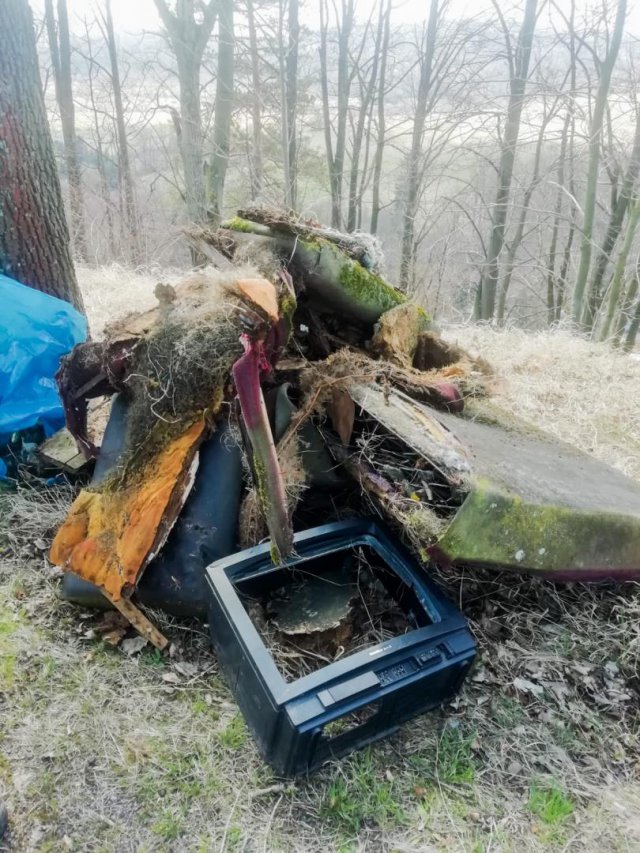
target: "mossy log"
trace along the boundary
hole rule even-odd
[[[272,247],[274,253],[289,266],[299,273],[304,282],[309,303],[317,311],[341,315],[350,320],[370,325],[374,324],[384,312],[407,301],[406,296],[355,260],[351,258],[334,243],[324,238],[308,239],[241,218],[236,217],[222,224],[222,230],[228,232],[240,244],[259,240]]]

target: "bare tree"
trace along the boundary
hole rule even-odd
[[[219,223],[223,204],[224,189],[230,153],[230,138],[233,101],[235,44],[234,35],[234,0],[219,0],[219,22],[218,57],[214,127],[213,132],[213,150],[209,173],[209,218],[215,224]]]
[[[385,24],[385,7],[381,2],[378,11],[378,21],[372,56],[368,62],[368,67],[355,69],[359,84],[360,93],[351,147],[351,155],[347,221],[347,231],[353,231],[357,227],[362,195],[363,179],[366,174],[368,158],[368,143],[371,133],[371,110],[376,93],[381,55],[381,48],[384,36]],[[366,149],[364,166],[360,163],[363,143]],[[365,142],[365,129],[368,131]],[[372,13],[376,7],[372,5]]]
[[[624,242],[617,260],[610,286],[606,312],[600,334],[601,340],[608,340],[610,335],[616,313],[620,307],[619,303],[623,292],[624,277],[626,265],[640,221],[640,199],[636,198],[631,205]]]
[[[0,176],[0,271],[39,290],[69,301],[82,311],[82,301],[75,277],[60,186],[42,92],[32,17],[26,0],[4,0],[0,5]]]
[[[580,253],[580,263],[575,283],[573,303],[573,319],[576,324],[584,328],[588,324],[591,310],[589,306],[591,293],[587,286],[591,262],[594,220],[596,207],[598,178],[604,119],[612,74],[620,47],[626,14],[626,0],[618,0],[613,31],[604,57],[600,59],[594,51],[593,55],[599,74],[599,83],[589,130],[589,156],[583,214],[582,237]]]
[[[484,268],[480,283],[478,304],[480,311],[478,319],[490,320],[494,317],[497,285],[499,277],[499,258],[504,244],[505,230],[510,200],[513,172],[520,130],[520,124],[529,70],[529,65],[536,23],[537,0],[526,0],[525,10],[516,46],[512,45],[510,34],[496,0],[492,2],[502,24],[509,72],[509,96],[504,133],[500,150],[500,160],[498,174],[498,185],[492,215],[491,228]]]
[[[84,21],[86,54],[84,57],[87,63],[87,76],[89,99],[89,108],[92,120],[95,145],[96,164],[99,177],[101,195],[105,210],[110,258],[114,259],[117,253],[114,220],[111,197],[107,175],[107,159],[103,137],[103,131],[96,93],[96,78],[100,70],[100,66],[94,55],[93,40],[86,17]]]
[[[355,22],[355,0],[341,0],[340,13],[336,9],[337,55],[337,94],[335,112],[335,141],[334,137],[329,84],[329,37],[330,21],[328,0],[320,0],[320,77],[321,81],[325,146],[329,175],[331,198],[331,225],[340,229],[343,225],[342,206],[344,173],[346,157],[347,125],[349,108],[349,101],[353,75],[349,59],[351,38]]]
[[[407,191],[403,219],[402,250],[400,270],[400,287],[407,289],[415,251],[414,246],[415,220],[417,208],[419,188],[419,174],[428,102],[431,86],[439,18],[439,0],[430,0],[430,11],[420,61],[420,77],[413,126],[412,139],[407,171]]]
[[[102,27],[108,50],[110,67],[110,76],[113,93],[118,145],[119,180],[121,184],[125,208],[125,221],[131,259],[136,264],[140,259],[140,243],[136,199],[129,154],[129,147],[123,103],[117,47],[111,10],[111,0],[105,0],[102,16]]]
[[[298,67],[300,28],[299,21],[299,0],[279,0],[279,22],[278,29],[279,51],[279,70],[282,106],[281,130],[282,136],[284,191],[284,203],[287,208],[294,210],[297,205],[297,140],[296,133],[298,90]],[[285,10],[287,14],[287,30],[285,38],[284,30]]]
[[[206,222],[207,216],[206,192],[203,171],[203,141],[201,109],[200,75],[204,51],[214,27],[218,9],[218,0],[212,0],[198,4],[193,0],[175,0],[174,10],[170,9],[167,0],[154,0],[164,26],[168,43],[175,58],[178,74],[180,107],[178,116],[174,116],[182,161],[184,177],[184,189],[187,212],[191,220],[198,223]]]
[[[632,204],[632,199],[640,170],[640,110],[637,109],[635,133],[631,155],[622,179],[622,183],[614,197],[606,231],[597,255],[589,287],[589,298],[585,307],[584,322],[585,328],[592,330],[603,299],[603,279],[610,262],[615,246],[621,233],[624,220],[628,210]]]
[[[260,67],[260,56],[258,44],[255,15],[254,0],[246,0],[246,7],[249,36],[249,45],[251,68],[251,113],[252,145],[250,159],[251,199],[256,200],[261,196],[263,189],[264,176],[262,134],[262,91]]]
[[[376,145],[372,178],[372,201],[370,225],[370,232],[375,235],[378,229],[378,223],[381,207],[381,180],[386,138],[386,118],[385,107],[387,72],[387,67],[390,43],[392,0],[387,0],[387,4],[384,10],[384,28],[381,48],[379,80],[377,98],[377,112]]]
[[[87,247],[82,186],[77,142],[71,68],[71,50],[67,6],[66,0],[57,0],[57,21],[52,0],[45,0],[45,18],[54,79],[55,90],[60,116],[64,146],[65,161],[69,188],[69,200],[71,219],[71,231],[74,249],[79,259],[87,261]]]

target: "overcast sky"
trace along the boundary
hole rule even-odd
[[[116,30],[138,33],[144,30],[156,31],[160,29],[160,22],[153,0],[112,0],[112,11]],[[397,23],[419,23],[425,19],[429,5],[428,0],[396,0],[394,18]],[[94,8],[100,5],[100,0],[67,0],[70,13],[71,29],[79,30],[79,21],[87,15],[92,17]],[[449,0],[450,14],[463,16],[491,9],[491,0]],[[640,37],[640,1],[630,2],[626,30],[627,36]],[[317,0],[301,0],[301,8],[306,11],[302,21],[311,23],[317,8]],[[577,9],[582,11],[591,6],[600,4],[595,0],[577,0]],[[44,0],[29,0],[36,14],[42,14]],[[506,15],[517,8],[517,4],[509,0],[501,3]],[[358,5],[364,15],[370,7],[371,0],[359,0]],[[549,21],[549,16],[554,14],[552,6],[548,6],[543,12],[543,25]],[[568,8],[569,4],[568,0],[557,0],[557,5]],[[608,0],[613,5],[616,0]]]

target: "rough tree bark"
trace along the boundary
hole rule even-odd
[[[510,93],[507,111],[505,128],[501,148],[497,191],[494,204],[488,250],[480,283],[480,296],[479,301],[480,315],[477,319],[489,320],[493,319],[495,309],[497,285],[499,277],[499,257],[503,248],[515,158],[518,144],[522,111],[529,70],[529,64],[536,22],[537,0],[527,0],[516,47],[512,50],[506,30]],[[493,5],[498,9],[496,0]]]
[[[74,271],[60,186],[42,92],[32,17],[26,0],[3,0],[0,4],[0,271],[39,290],[69,301],[81,310],[83,306]]]
[[[45,0],[45,19],[52,64],[56,98],[60,114],[64,148],[64,154],[69,190],[70,225],[74,249],[78,259],[87,260],[87,247],[82,186],[77,144],[71,70],[71,50],[66,0],[57,0],[57,22],[52,0]]]
[[[214,125],[213,132],[213,150],[209,173],[209,218],[213,225],[219,225],[221,217],[226,176],[229,160],[234,78],[235,43],[234,36],[234,0],[219,0],[219,24],[218,57]]]

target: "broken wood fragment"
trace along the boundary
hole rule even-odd
[[[169,641],[153,624],[128,598],[122,597],[114,598],[108,591],[103,589],[103,594],[118,611],[122,614],[141,636],[151,643],[156,648],[162,651],[168,646]]]

